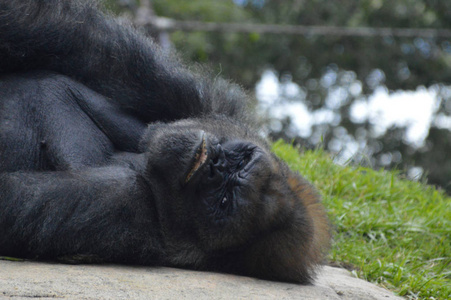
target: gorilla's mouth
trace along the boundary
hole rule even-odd
[[[205,134],[206,136],[205,132],[202,131],[201,138],[199,144],[197,145],[194,156],[190,165],[191,167],[188,172],[187,176],[185,178],[185,183],[188,183],[189,181],[201,166],[207,161],[208,155],[207,148],[207,144]]]

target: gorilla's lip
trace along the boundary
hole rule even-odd
[[[202,165],[204,165],[208,158],[206,135],[204,131],[201,131],[200,136],[199,142],[197,144],[194,148],[195,150],[190,165],[190,169],[189,169],[185,178],[185,183],[188,183],[196,172],[200,169]]]

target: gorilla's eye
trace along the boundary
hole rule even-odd
[[[220,203],[220,208],[223,209],[227,207],[229,201],[227,197],[223,197],[223,198]]]
[[[245,159],[242,159],[238,164],[238,169],[242,169],[245,165]]]

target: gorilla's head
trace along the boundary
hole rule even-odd
[[[297,174],[290,171],[287,166],[271,153],[266,142],[241,125],[224,117],[184,120],[171,123],[159,123],[150,125],[144,139],[148,162],[145,176],[152,190],[171,264],[210,270],[232,272],[270,279],[309,282],[312,267],[318,263],[328,239],[326,216],[319,202],[319,198],[310,184]]]

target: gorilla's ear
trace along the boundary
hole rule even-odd
[[[286,182],[294,196],[294,199],[285,199],[280,201],[289,201],[292,206],[292,213],[288,215],[284,226],[277,229],[254,244],[246,255],[245,262],[247,268],[254,276],[261,277],[268,279],[281,280],[306,284],[311,282],[315,274],[315,267],[322,262],[324,255],[329,248],[330,234],[328,221],[326,213],[314,188],[304,179],[298,175],[290,172]]]

